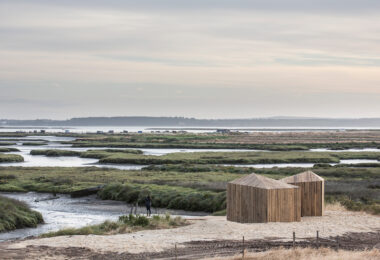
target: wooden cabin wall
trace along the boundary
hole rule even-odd
[[[324,181],[320,181],[316,182],[310,182],[290,183],[293,185],[299,186],[301,189],[301,216],[322,216],[324,209]]]
[[[262,189],[250,186],[228,183],[227,188],[227,220],[244,223],[278,222],[279,221],[285,222],[296,221],[300,221],[301,215],[301,188],[289,189]]]
[[[301,189],[280,189],[268,190],[268,222],[293,222],[301,220]]]

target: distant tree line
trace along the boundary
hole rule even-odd
[[[135,116],[131,117],[90,117],[74,118],[67,120],[51,120],[47,119],[25,120],[12,120],[0,119],[0,127],[3,126],[141,126],[164,127],[250,127],[380,127],[380,118],[369,118],[347,119],[342,119],[338,118],[334,119],[322,118],[288,118],[284,117],[242,119],[202,119],[179,117],[140,117]]]

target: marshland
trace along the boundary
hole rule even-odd
[[[9,198],[17,198],[30,204],[30,212],[42,211],[41,218],[22,223],[12,228],[22,228],[17,231],[1,234],[0,239],[5,240],[25,237],[29,234],[48,237],[58,235],[91,234],[111,234],[150,229],[179,227],[194,215],[205,215],[224,216],[226,207],[226,186],[228,182],[253,172],[275,179],[280,179],[309,169],[325,179],[325,203],[330,204],[339,204],[348,211],[359,212],[374,215],[380,214],[380,131],[287,132],[220,133],[185,133],[69,134],[0,133],[2,142],[8,145],[0,146],[0,193]],[[169,212],[181,218],[166,223],[164,219],[157,219],[153,224],[147,223],[142,226],[116,220],[122,216],[126,216],[134,210],[143,213],[144,198],[149,194],[152,198],[152,204],[157,212]],[[103,201],[95,211],[86,208],[89,202],[84,202],[82,198],[70,197],[80,191],[96,188],[88,197],[90,202]],[[90,220],[79,223],[74,216],[64,219],[64,214],[75,214]],[[105,213],[114,202],[117,210]],[[67,212],[60,211],[67,202]],[[11,226],[12,222],[7,218],[6,225]],[[56,216],[53,220],[48,217],[52,214]],[[65,220],[68,224],[60,223],[60,219]],[[39,226],[31,232],[31,226]],[[45,203],[52,206],[47,210]],[[28,200],[28,195],[36,200]]]

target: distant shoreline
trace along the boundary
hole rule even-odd
[[[174,127],[187,128],[244,128],[242,129],[251,128],[321,128],[355,128],[359,127],[364,128],[380,128],[380,118],[303,118],[292,118],[288,117],[280,118],[262,118],[240,119],[202,119],[179,117],[88,117],[86,118],[73,118],[66,120],[52,120],[48,119],[22,120],[0,119],[0,127],[28,127],[32,126],[47,127],[60,127],[64,128],[73,127],[121,127],[170,128]]]
[[[300,127],[298,128],[294,127],[290,128],[284,127],[263,127],[265,128],[259,127],[242,128],[236,127],[152,127],[150,128],[144,128],[147,130],[157,130],[161,131],[170,130],[185,130],[183,131],[190,130],[206,130],[211,131],[219,129],[225,129],[233,131],[235,130],[242,131],[250,131],[254,130],[267,131],[311,131],[309,130],[318,131],[334,131],[357,130],[380,130],[380,127],[328,127],[324,128],[304,127]]]
[[[0,126],[0,132],[5,133],[7,132],[34,133],[44,132],[49,133],[112,133],[116,134],[119,133],[139,133],[162,132],[169,132],[206,133],[217,132],[221,133],[236,132],[309,132],[325,132],[332,131],[336,132],[341,131],[380,131],[380,126],[352,126],[348,127],[344,126],[324,127],[303,126],[297,127],[276,126],[266,127],[247,127],[225,126],[196,126],[192,127],[170,126],[154,127],[156,126],[129,126],[109,125],[87,126],[55,126],[43,125],[45,126],[31,125],[26,126],[21,125],[17,126]]]

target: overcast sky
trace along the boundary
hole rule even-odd
[[[114,0],[16,1],[0,0],[0,118],[30,119],[35,118],[51,118],[62,119],[81,116],[127,116],[136,115],[159,116],[188,116],[202,118],[242,118],[276,116],[365,117],[380,117],[380,1],[358,0],[246,0],[191,0],[143,1]]]

